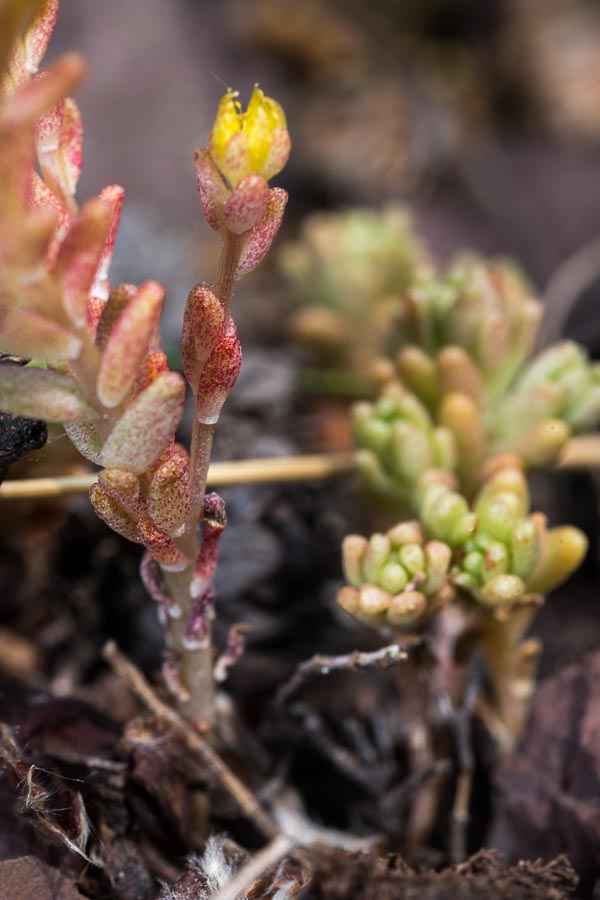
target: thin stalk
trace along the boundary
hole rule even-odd
[[[230,316],[231,302],[234,290],[236,272],[239,264],[242,246],[242,236],[227,232],[224,242],[219,265],[219,274],[215,290],[215,294],[222,303],[225,314],[226,323]]]
[[[214,686],[212,644],[212,630],[210,620],[206,624],[206,638],[202,646],[193,649],[185,647],[184,640],[186,628],[192,609],[192,601],[190,593],[190,585],[194,567],[193,563],[180,572],[163,571],[164,584],[171,597],[183,612],[179,618],[169,617],[167,623],[167,635],[169,647],[178,655],[180,664],[179,675],[182,691],[182,695],[179,701],[179,711],[202,731],[208,731],[212,725],[214,698]]]
[[[187,560],[185,567],[177,572],[162,569],[165,584],[172,598],[181,610],[181,618],[169,618],[167,628],[169,646],[179,658],[179,674],[182,690],[182,698],[179,703],[181,712],[189,719],[205,729],[211,728],[214,711],[214,696],[213,655],[210,616],[206,617],[206,634],[201,646],[192,649],[185,646],[185,632],[192,613],[194,599],[190,593],[198,549],[198,543],[214,430],[214,426],[201,421],[195,415],[190,450],[191,510],[178,543]],[[240,236],[227,232],[224,241],[215,293],[225,310],[225,321],[229,319],[237,269],[241,255],[242,241]]]

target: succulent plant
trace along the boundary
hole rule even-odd
[[[573,342],[561,342],[529,360],[542,310],[525,278],[509,262],[488,262],[473,256],[461,258],[440,275],[417,254],[405,288],[389,301],[387,345],[366,343],[372,352],[388,354],[385,362],[372,358],[370,368],[382,382],[376,400],[355,402],[351,411],[358,479],[376,509],[401,521],[391,530],[364,538],[353,534],[344,541],[342,552],[347,583],[338,593],[338,604],[356,618],[375,627],[389,627],[399,632],[423,631],[449,603],[476,618],[497,697],[499,714],[508,727],[520,728],[524,720],[524,703],[534,679],[535,657],[522,635],[543,595],[565,580],[580,563],[588,547],[584,534],[569,526],[548,529],[545,516],[530,510],[525,471],[554,464],[572,433],[593,427],[600,419],[599,370]],[[370,268],[374,285],[379,273],[358,242],[353,266]],[[409,551],[399,547],[392,537],[406,529],[420,533]],[[321,253],[332,267],[338,255],[323,242]],[[341,317],[346,297],[337,296],[337,314]],[[405,567],[402,554],[408,552],[415,569]],[[430,553],[436,562],[444,560],[442,581]],[[371,294],[367,288],[362,304],[366,311]],[[406,241],[398,250],[401,263],[408,245]],[[518,679],[529,678],[527,691]],[[349,308],[345,316],[350,323],[354,314]]]
[[[375,355],[392,351],[397,333],[397,300],[414,281],[417,271],[430,268],[427,255],[412,227],[406,211],[391,205],[380,213],[361,208],[339,213],[318,213],[305,218],[299,239],[282,247],[278,257],[280,266],[302,304],[293,320],[293,332],[297,339],[314,350],[318,357],[341,366],[358,367],[368,366]]]
[[[438,540],[426,540],[421,525],[416,521],[407,521],[399,524],[386,532],[373,534],[368,540],[360,535],[350,535],[345,538],[342,547],[344,570],[348,585],[339,591],[338,600],[340,606],[355,617],[372,625],[386,625],[401,629],[413,628],[428,619],[453,597],[454,592],[448,578],[452,550],[448,545]]]
[[[242,352],[230,311],[235,282],[263,261],[282,220],[287,194],[267,183],[286,163],[291,145],[283,110],[256,86],[245,112],[229,89],[218,108],[208,147],[196,151],[198,186],[205,216],[223,242],[222,264],[216,286],[201,283],[191,290],[185,310],[182,339],[183,375],[170,371],[158,335],[165,290],[156,282],[110,286],[108,269],[119,222],[124,190],[112,184],[80,209],[74,199],[82,161],[82,126],[77,106],[68,94],[84,76],[84,62],[76,55],[64,56],[42,75],[36,74],[57,18],[58,0],[10,0],[2,6],[0,21],[0,162],[0,352],[29,358],[29,366],[0,364],[0,407],[5,411],[61,423],[81,454],[102,468],[90,493],[93,509],[114,531],[147,548],[141,572],[151,595],[160,603],[168,631],[170,685],[179,679],[175,692],[184,711],[195,721],[211,722],[214,666],[210,633],[214,594],[211,583],[218,541],[226,521],[222,503],[205,495],[213,431],[225,399],[237,379]],[[186,379],[194,396],[195,412],[190,453],[173,440],[183,409]]]

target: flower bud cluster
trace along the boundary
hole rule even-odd
[[[451,548],[446,544],[436,540],[426,541],[420,524],[416,521],[408,521],[394,527],[384,534],[373,534],[368,540],[358,535],[350,535],[345,538],[342,547],[344,571],[348,584],[339,591],[337,601],[343,609],[360,620],[375,626],[387,625],[402,629],[418,626],[451,599],[454,593],[447,579],[451,557]]]

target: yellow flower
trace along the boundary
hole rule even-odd
[[[229,89],[220,102],[209,140],[209,149],[212,159],[233,188],[247,175],[258,175],[268,180],[282,170],[288,159],[290,148],[290,139],[283,110],[276,101],[265,96],[256,84],[246,111],[242,111],[237,92]]]

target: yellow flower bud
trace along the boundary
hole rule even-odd
[[[278,173],[286,164],[290,149],[290,140],[283,109],[276,101],[265,96],[256,84],[245,113],[238,99],[238,92],[229,89],[219,103],[217,114],[209,140],[209,150],[215,164],[233,188],[247,175],[258,175],[268,180]]]

